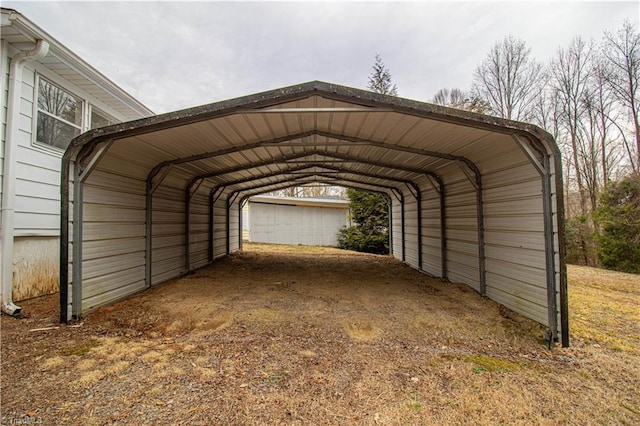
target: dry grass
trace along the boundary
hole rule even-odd
[[[56,298],[43,298],[22,304],[29,315],[21,320],[2,317],[2,419],[24,419],[27,413],[47,424],[338,424],[389,425],[424,424],[624,424],[640,424],[640,359],[639,322],[640,277],[580,267],[569,268],[572,347],[547,349],[540,340],[544,328],[481,297],[464,285],[447,284],[429,278],[387,257],[347,253],[328,248],[288,247],[248,244],[247,252],[227,258],[186,278],[167,283],[119,304],[96,311],[79,326],[32,333],[26,330],[55,324]]]
[[[638,275],[628,274],[577,266],[570,266],[571,285],[571,328],[576,336],[601,344],[605,344],[611,349],[640,354],[640,308],[637,304],[640,300],[640,280]]]

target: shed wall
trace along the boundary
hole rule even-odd
[[[255,242],[286,244],[298,244],[316,246],[337,246],[337,232],[343,227],[347,226],[348,208],[336,208],[284,205],[249,201],[249,231],[250,241]]]

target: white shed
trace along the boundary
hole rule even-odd
[[[290,197],[254,196],[249,199],[249,213],[248,217],[249,241],[253,242],[283,244],[295,244],[315,246],[337,246],[337,234],[340,229],[348,225],[348,200]]]
[[[13,301],[59,291],[60,173],[62,156],[72,138],[90,129],[115,123],[149,116],[154,113],[100,73],[16,10],[1,8],[0,89],[0,110],[2,125],[0,148],[1,214],[0,274],[2,285],[2,310],[14,314],[20,311]]]
[[[62,174],[61,283],[61,321],[66,320],[214,262],[218,258],[241,249],[241,207],[249,197],[307,183],[340,185],[382,192],[391,199],[391,249],[394,256],[414,268],[443,279],[463,283],[512,310],[548,326],[551,337],[569,345],[566,275],[564,256],[561,156],[552,136],[536,126],[332,84],[315,81],[89,131],[74,140],[64,155]]]

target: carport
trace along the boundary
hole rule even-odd
[[[551,136],[535,126],[322,82],[311,82],[93,130],[74,139],[64,155],[62,169],[60,300],[62,322],[152,286],[186,274],[242,248],[241,207],[250,196],[298,185],[323,183],[379,191],[390,199],[392,256],[427,274],[467,285],[508,308],[549,327],[551,338],[569,345],[566,280],[564,257],[561,167],[559,151]]]

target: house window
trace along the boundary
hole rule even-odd
[[[99,110],[92,106],[91,109],[90,125],[90,129],[93,129],[110,125],[115,123],[115,121]]]
[[[82,130],[82,117],[83,101],[66,91],[42,78],[39,78],[38,88],[37,109],[37,126],[36,139],[38,142],[62,149],[66,149],[72,139],[80,134]]]

